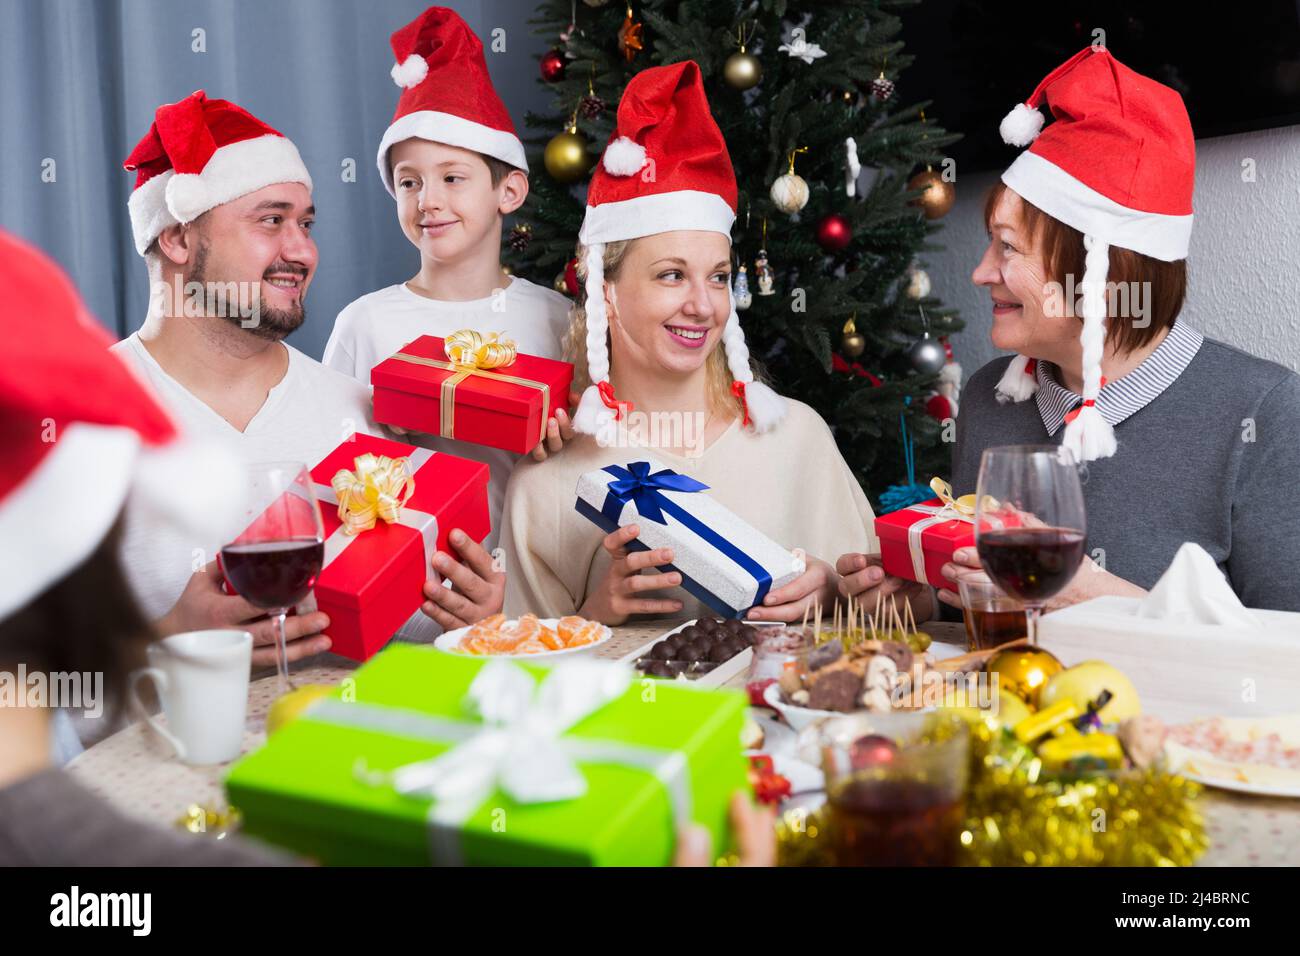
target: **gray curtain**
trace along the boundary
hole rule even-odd
[[[338,311],[355,297],[413,275],[419,255],[402,235],[374,165],[375,150],[395,108],[398,91],[388,74],[393,61],[388,36],[429,5],[421,0],[0,0],[0,226],[45,250],[67,270],[99,320],[119,338],[137,329],[145,315],[148,294],[146,270],[132,243],[126,203],[135,179],[120,164],[151,123],[156,107],[204,88],[211,97],[233,100],[293,139],[313,176],[320,264],[307,301],[308,320],[291,341],[314,358],[320,356]],[[545,43],[530,32],[531,2],[450,2],[485,42],[489,70],[522,135],[524,110],[545,108],[546,94],[537,82],[536,56]],[[506,51],[493,54],[489,39],[494,28],[505,29]],[[355,167],[355,181],[345,181],[343,164],[350,159]],[[195,30],[202,30],[206,52],[195,52]]]

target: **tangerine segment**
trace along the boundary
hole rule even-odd
[[[499,612],[477,622],[477,626],[493,630],[500,630],[505,623],[506,618],[504,613]]]
[[[548,650],[560,650],[567,646],[565,640],[558,631],[548,628],[543,628],[539,640],[545,645]]]
[[[545,652],[549,649],[538,639],[529,639],[518,644],[514,649],[515,653],[524,654],[532,654]]]
[[[581,627],[571,633],[567,643],[569,648],[584,646],[596,642],[603,636],[604,628],[598,621],[586,621]]]
[[[584,625],[588,623],[585,619],[578,616],[571,615],[560,618],[557,623],[557,629],[561,638],[567,646],[573,635],[576,632]]]
[[[542,625],[536,615],[530,613],[522,616],[508,630],[524,641],[539,638],[542,630]]]

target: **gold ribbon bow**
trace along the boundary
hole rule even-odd
[[[444,362],[400,351],[392,357],[401,361],[447,370],[453,372],[441,383],[439,435],[444,438],[455,439],[454,426],[455,394],[457,385],[472,375],[483,375],[491,371],[491,378],[540,391],[542,398],[542,410],[539,443],[545,439],[550,409],[550,394],[548,384],[493,371],[513,364],[517,357],[517,345],[512,339],[499,339],[499,333],[483,333],[470,329],[461,329],[444,337],[444,351],[450,361]]]
[[[356,457],[353,470],[341,469],[332,477],[331,486],[338,500],[338,514],[345,534],[354,535],[373,529],[379,519],[391,524],[398,520],[403,506],[414,492],[415,484],[408,457],[394,458],[367,453]]]
[[[970,494],[954,498],[951,485],[946,481],[936,476],[930,481],[929,486],[936,496],[942,500],[945,508],[968,518],[973,518],[976,510],[976,495]]]
[[[507,366],[513,363],[517,356],[517,347],[514,341],[509,339],[500,340],[496,332],[484,334],[470,329],[463,329],[452,333],[444,339],[444,349],[449,359],[454,365],[470,367],[476,369],[490,369]]]

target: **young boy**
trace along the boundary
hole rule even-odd
[[[445,335],[464,328],[503,333],[524,353],[560,359],[568,323],[569,299],[503,271],[500,260],[503,217],[519,208],[528,194],[527,160],[507,111],[492,86],[479,39],[453,10],[432,6],[391,38],[397,62],[391,74],[402,90],[394,119],[378,147],[378,168],[386,188],[395,199],[399,222],[406,236],[420,250],[421,270],[410,280],[363,296],[342,309],[324,353],[323,362],[369,385],[371,369],[422,334]],[[404,440],[489,464],[489,499],[492,530],[481,548],[463,535],[451,537],[461,561],[439,554],[433,566],[455,585],[455,589],[427,585],[424,612],[446,630],[472,623],[501,609],[505,575],[492,565],[506,483],[520,455],[425,434],[410,434]],[[573,434],[566,411],[558,409],[548,425],[548,439],[532,453],[539,459],[556,450]]]

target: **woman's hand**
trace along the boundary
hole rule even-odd
[[[840,576],[830,564],[817,558],[805,555],[806,569],[798,578],[766,595],[761,606],[752,607],[746,614],[746,620],[796,622],[802,619],[807,609],[815,607],[819,603],[825,609],[831,609],[839,593]]]
[[[642,592],[673,587],[681,583],[681,574],[676,572],[649,574],[640,573],[643,569],[671,563],[674,559],[672,548],[662,548],[650,551],[629,551],[625,546],[639,535],[639,525],[633,524],[615,530],[604,538],[602,544],[611,557],[611,565],[605,577],[577,612],[583,617],[612,626],[623,624],[631,614],[663,614],[676,612],[682,608],[682,602],[674,599],[657,599],[638,597]]]
[[[439,578],[427,580],[424,586],[425,601],[421,608],[424,614],[435,621],[446,631],[468,626],[500,611],[503,607],[506,582],[506,573],[497,568],[491,554],[459,529],[453,529],[449,538],[464,564],[439,551],[432,559],[432,566],[441,575],[450,578],[454,588],[445,587]]]
[[[223,576],[214,560],[190,577],[182,594],[173,607],[155,626],[162,637],[183,632],[233,628],[250,632],[253,638],[252,667],[275,665],[277,636],[274,621],[266,613],[236,594],[228,594],[222,589]],[[329,650],[332,641],[323,632],[329,625],[329,618],[324,612],[288,615],[285,620],[286,658],[289,663]]]
[[[1076,604],[1102,595],[1143,596],[1147,591],[1103,569],[1089,556],[1085,555],[1079,569],[1065,588],[1046,602],[1043,610],[1051,611]],[[956,550],[952,562],[945,564],[942,570],[943,575],[957,584],[962,578],[972,576],[985,580],[989,577],[983,568],[976,548],[970,547]],[[958,609],[962,607],[960,596],[955,590],[945,589],[938,591],[939,600]]]
[[[910,581],[884,573],[880,554],[849,553],[841,556],[836,563],[836,571],[842,576],[839,589],[840,595],[847,599],[852,598],[869,613],[874,613],[878,600],[886,607],[891,599],[909,602],[916,622],[925,621],[933,617],[937,610],[929,585]]]
[[[733,796],[730,806],[730,820],[736,839],[740,867],[768,867],[776,865],[777,851],[774,808],[755,806],[744,792],[737,791]],[[677,867],[708,867],[714,862],[709,830],[697,824],[692,824],[681,831],[673,865]]]

